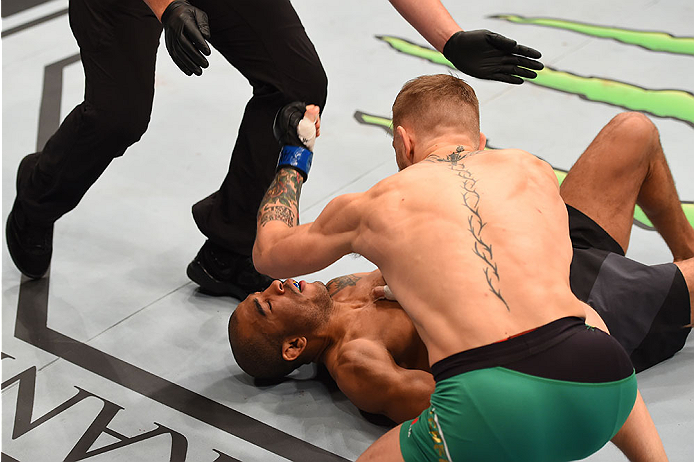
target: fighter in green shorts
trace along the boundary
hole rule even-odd
[[[385,433],[360,456],[358,462],[397,462],[419,456],[434,461],[451,455],[453,460],[564,460],[585,457],[630,427],[654,448],[660,443],[644,404],[637,393],[633,367],[625,350],[605,333],[585,327],[586,305],[571,292],[569,270],[573,256],[566,206],[559,193],[557,178],[549,164],[519,149],[484,150],[486,139],[479,129],[479,104],[473,90],[461,80],[449,75],[419,77],[404,85],[393,105],[393,147],[400,172],[380,181],[367,191],[335,197],[312,223],[298,224],[298,198],[311,163],[312,148],[300,141],[288,151],[301,154],[286,166],[281,160],[275,179],[261,203],[252,261],[259,271],[279,279],[317,271],[349,253],[358,253],[376,265],[427,349],[427,361],[437,382],[430,403],[433,440],[427,415],[405,431],[402,441],[399,427]],[[342,338],[341,343],[354,341],[351,350],[341,355],[328,334],[333,309],[327,287],[289,280],[284,284],[275,280],[270,291],[254,294],[238,320],[264,333],[273,350],[282,356],[289,370],[306,358],[333,360],[345,370],[363,368],[371,351],[365,339]],[[307,106],[302,119],[307,127],[318,126],[318,108]],[[320,341],[309,343],[302,330],[308,325],[320,328]],[[358,381],[343,390],[348,397],[362,395]],[[280,335],[289,316],[289,333]],[[340,314],[354,317],[358,307]],[[306,323],[298,314],[311,311]],[[286,293],[288,304],[278,302]]]
[[[600,330],[588,326],[579,318],[562,318],[522,335],[500,342],[455,354],[432,365],[436,386],[430,405],[419,417],[403,424],[400,431],[400,442],[403,459],[408,462],[472,460],[479,461],[512,460],[534,462],[575,460],[584,458],[598,450],[614,436],[628,417],[636,398],[637,388],[634,370],[626,353],[614,339]],[[591,364],[601,363],[598,369]]]

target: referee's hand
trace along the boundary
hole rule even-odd
[[[160,18],[165,31],[165,41],[168,52],[178,67],[187,75],[202,75],[202,68],[206,68],[210,65],[204,55],[209,56],[211,52],[206,40],[210,39],[210,32],[207,14],[203,11],[195,7],[185,0],[174,0],[165,10]]]

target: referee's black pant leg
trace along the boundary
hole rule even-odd
[[[70,25],[78,43],[85,76],[85,90],[84,101],[72,110],[41,151],[26,160],[17,183],[17,202],[28,221],[40,225],[50,225],[63,215],[73,209],[114,158],[122,155],[129,146],[138,141],[148,127],[154,94],[154,70],[161,25],[142,0],[71,0],[69,6]]]
[[[274,177],[279,151],[279,146],[272,133],[272,124],[276,113],[285,104],[298,100],[324,107],[327,95],[327,78],[319,58],[296,13],[288,0],[241,0],[233,2],[219,2],[212,0],[193,0],[194,4],[205,11],[209,15],[212,45],[248,79],[253,88],[253,96],[247,104],[233,151],[229,171],[219,190],[193,206],[193,215],[200,230],[212,241],[239,254],[250,256],[256,232],[256,216],[261,200]]]

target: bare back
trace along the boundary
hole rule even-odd
[[[483,151],[466,157],[454,154],[445,159],[432,156],[380,182],[364,195],[365,212],[353,248],[379,267],[393,292],[413,321],[429,352],[429,362],[433,363],[452,354],[498,341],[566,316],[584,317],[584,305],[572,295],[569,284],[569,270],[572,254],[566,209],[559,195],[556,177],[548,164],[525,152],[516,150]]]

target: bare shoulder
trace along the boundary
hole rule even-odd
[[[393,363],[394,361],[391,354],[383,344],[373,340],[362,338],[355,338],[343,343],[334,358],[335,368],[339,371],[348,371],[352,374],[366,374],[373,370],[376,364],[381,363]]]
[[[497,149],[484,151],[485,154],[489,154],[494,155],[501,157],[509,157],[524,161],[539,162],[544,162],[543,160],[531,153],[525,150],[521,149],[513,148],[507,149]]]
[[[510,168],[522,168],[524,172],[528,172],[532,171],[543,176],[548,175],[554,178],[555,176],[552,166],[547,162],[539,157],[527,151],[520,149],[501,149],[486,151],[494,154],[490,157],[495,157],[499,164],[504,164]]]
[[[359,192],[357,193],[353,193],[343,194],[335,197],[326,205],[325,210],[342,210],[351,207],[358,206],[364,199],[364,192]]]
[[[363,214],[364,193],[350,193],[337,196],[328,203],[314,223],[313,230],[320,230],[325,232],[338,233],[351,230],[358,226]]]

